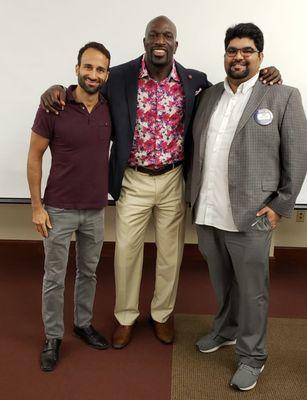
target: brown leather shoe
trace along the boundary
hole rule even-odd
[[[117,349],[121,349],[128,345],[132,337],[133,325],[122,325],[118,324],[113,334],[112,343],[113,348]]]
[[[161,323],[151,319],[151,321],[153,325],[155,335],[161,342],[165,344],[169,344],[173,343],[174,339],[174,325],[173,318],[171,315],[165,323]]]

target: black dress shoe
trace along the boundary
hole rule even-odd
[[[74,326],[74,333],[80,338],[87,344],[97,349],[102,350],[106,349],[110,346],[106,339],[95,330],[91,324],[89,327],[82,328],[80,327]]]
[[[43,352],[42,350],[40,362],[41,360],[41,368],[43,371],[48,372],[54,370],[59,358],[59,350],[61,343],[62,339],[47,339],[44,345]]]

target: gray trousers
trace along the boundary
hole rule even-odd
[[[267,352],[265,348],[265,344],[268,310],[269,272],[269,254],[271,239],[271,230],[262,230],[252,229],[247,232],[230,232],[204,225],[197,225],[197,230],[200,250],[208,264],[210,278],[216,294],[218,303],[218,312],[214,319],[213,334],[228,339],[237,339],[236,348],[240,361],[253,367],[258,367],[263,365],[267,357]]]
[[[42,297],[42,314],[46,337],[47,339],[62,338],[64,334],[63,309],[64,303],[64,294],[65,280],[70,242],[74,232],[76,236],[76,272],[74,296],[74,324],[79,327],[86,327],[90,325],[92,317],[92,312],[96,287],[96,268],[99,261],[103,242],[104,210],[91,210],[61,209],[45,206],[46,210],[49,214],[52,227],[48,232],[49,236],[44,241],[45,258]]]

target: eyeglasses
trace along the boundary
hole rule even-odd
[[[230,47],[226,49],[226,53],[228,57],[235,57],[239,51],[243,57],[246,58],[250,57],[255,53],[260,53],[260,51],[256,50],[251,47],[238,48],[232,47]]]

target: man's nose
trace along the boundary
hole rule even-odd
[[[238,49],[234,58],[238,60],[241,60],[245,57],[243,57],[240,49]]]
[[[165,43],[165,38],[163,34],[164,33],[157,33],[155,38],[155,42],[158,43]]]
[[[95,79],[97,78],[97,74],[96,70],[93,69],[93,71],[92,69],[89,75],[90,78],[94,80]]]

